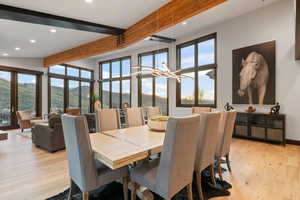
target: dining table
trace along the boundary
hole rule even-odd
[[[146,125],[142,126],[120,129],[107,131],[103,131],[100,133],[94,133],[90,134],[90,138],[92,149],[94,154],[94,158],[98,160],[112,170],[116,169],[133,164],[146,159],[155,154],[161,153],[162,151],[165,135],[165,131],[156,131],[152,130]],[[152,200],[153,196],[151,192],[143,187],[138,188],[138,195],[142,199]]]

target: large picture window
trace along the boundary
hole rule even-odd
[[[67,108],[80,108],[82,114],[91,113],[91,103],[90,98],[92,94],[93,88],[93,71],[91,70],[80,68],[75,66],[67,65],[55,65],[57,66],[50,67],[48,71],[49,79],[49,111],[58,111],[65,112]]]
[[[125,104],[131,106],[131,57],[124,57],[116,59],[105,61],[100,63],[100,77],[101,81],[100,88],[100,95],[103,108],[123,108]]]
[[[150,73],[144,73],[139,76],[139,106],[144,107],[149,107],[153,106],[160,107],[163,115],[168,115],[168,79],[159,77],[155,77]],[[155,68],[162,68],[164,64],[168,67],[168,49],[162,49],[164,50],[159,50],[141,54],[139,56],[139,66],[145,66]]]
[[[193,79],[190,78],[182,79],[181,83],[177,83],[177,103],[176,103],[178,107],[191,107],[193,106],[216,107],[216,88],[217,70],[216,45],[217,47],[216,33],[185,43],[177,46],[177,68],[182,70],[181,74],[187,75],[193,77]]]

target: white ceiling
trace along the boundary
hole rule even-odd
[[[0,4],[4,4],[33,10],[82,20],[118,27],[125,28],[133,24],[160,7],[171,0],[149,0],[145,1],[139,0],[96,0],[91,4],[87,3],[83,0],[0,0]],[[0,58],[5,53],[9,54],[8,57],[43,57],[92,41],[108,36],[100,34],[60,28],[56,28],[58,33],[52,34],[48,31],[53,27],[5,20],[0,20],[0,30],[6,30],[4,31],[0,31]],[[30,44],[29,40],[34,39],[38,42],[35,44]],[[14,47],[20,47],[21,51],[15,51]]]
[[[93,41],[106,36],[101,34],[60,28],[54,28],[58,31],[55,33],[50,33],[50,30],[52,27],[27,23],[4,20],[0,20],[0,29],[6,31],[0,31],[0,57],[4,53],[8,53],[10,57],[42,57],[74,47],[88,42]],[[36,40],[36,44],[32,44],[28,41],[32,39]],[[19,51],[15,51],[14,48],[19,47],[22,49]]]
[[[194,33],[206,27],[221,23],[223,22],[237,17],[255,10],[271,4],[277,1],[284,1],[282,0],[228,0],[228,1],[215,7],[208,10],[207,11],[193,17],[186,21],[188,23],[183,27],[182,24],[178,24],[170,28],[163,31],[159,34],[163,36],[177,38],[181,38]]]
[[[5,4],[35,10],[52,14],[84,20],[118,27],[126,28],[144,17],[148,14],[170,1],[171,0],[95,0],[91,5],[82,0],[0,0],[0,4]],[[0,32],[0,58],[3,53],[8,53],[10,57],[44,57],[79,45],[88,42],[105,37],[105,35],[60,28],[56,28],[58,33],[52,34],[48,31],[53,27],[4,20],[0,20],[0,30],[5,30]],[[272,3],[278,0],[245,0],[228,0],[227,2],[209,10],[192,18],[187,21],[187,25],[183,28],[181,23],[158,34],[177,39],[194,33],[205,27],[222,22],[241,15]],[[147,41],[143,41],[123,50],[119,50],[118,53],[124,51],[140,48],[144,48],[155,45],[151,42]],[[38,42],[34,44],[28,43],[30,39],[34,39]],[[18,46],[22,51],[16,51],[13,49]]]
[[[0,3],[13,6],[34,10],[51,14],[83,20],[117,27],[126,28],[132,25],[152,12],[156,10],[163,5],[171,0],[93,0],[93,3],[90,4],[85,2],[85,0],[0,0]]]
[[[193,17],[186,21],[187,25],[178,24],[157,34],[163,36],[177,39],[181,39],[194,34],[198,32],[206,27],[221,23],[258,9],[271,4],[277,1],[284,1],[282,0],[229,0],[224,3],[205,12]],[[142,53],[144,48],[150,48],[156,45],[152,42],[148,41],[141,41],[129,47],[123,49],[93,57],[95,59],[105,59],[106,56],[118,55],[122,53],[130,53],[131,51],[135,51],[140,48]]]

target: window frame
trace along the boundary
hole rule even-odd
[[[59,65],[65,67],[65,73],[64,75],[52,73],[51,74],[50,69],[51,67],[48,68],[48,113],[50,113],[51,109],[51,78],[63,79],[64,83],[64,101],[63,105],[64,109],[63,112],[66,112],[66,110],[69,106],[69,80],[78,81],[79,81],[79,108],[81,112],[82,98],[81,100],[82,94],[82,82],[90,82],[90,97],[91,99],[94,89],[94,72],[93,70],[80,67],[68,64],[61,64]],[[73,76],[69,76],[67,73],[67,68],[72,68],[79,69],[79,76],[77,77]],[[90,71],[91,73],[91,79],[83,78],[81,78],[81,73],[82,69],[84,71]],[[90,106],[89,111],[92,112],[93,110],[92,101],[90,101]]]
[[[139,74],[138,76],[137,74],[138,84],[138,106],[141,107],[142,107],[142,79],[145,78],[152,78],[152,106],[155,107],[156,105],[155,99],[156,95],[156,87],[155,76],[151,75],[153,74],[148,74],[142,75],[144,74]],[[155,56],[157,54],[163,53],[167,53],[167,64],[168,66],[170,62],[169,59],[169,49],[167,48],[163,48],[157,50],[146,52],[138,54],[138,62],[139,66],[141,65],[142,61],[143,60],[141,60],[143,56],[147,56],[152,55],[152,59],[153,67],[154,69],[156,61]],[[169,79],[167,78],[166,77],[167,81],[167,114],[169,114]]]
[[[130,100],[129,105],[131,108],[132,102],[132,77],[131,75],[132,71],[131,64],[132,66],[132,61],[131,56],[125,56],[123,57],[117,58],[103,61],[99,62],[99,72],[100,82],[99,87],[100,101],[103,102],[103,94],[102,92],[103,88],[103,84],[104,82],[108,82],[109,84],[109,108],[112,108],[112,82],[115,81],[119,81],[120,86],[119,89],[119,107],[117,107],[122,109],[123,99],[123,95],[122,90],[123,92],[122,82],[126,80],[129,80],[130,82]],[[120,75],[121,76],[112,78],[112,63],[114,62],[120,62]],[[123,76],[122,61],[125,60],[129,60],[130,64],[130,74],[126,76]],[[101,78],[103,77],[102,65],[104,65],[105,64],[109,64],[109,78],[104,78],[106,79]],[[101,103],[101,107],[103,108],[103,103]]]
[[[195,100],[194,104],[182,104],[181,101],[181,83],[177,82],[176,83],[176,107],[209,107],[216,108],[217,106],[217,74],[218,69],[217,58],[217,33],[213,33],[208,35],[198,38],[194,40],[183,43],[176,46],[176,56],[177,70],[181,70],[181,57],[180,52],[181,48],[183,48],[189,46],[194,45],[195,48],[194,57],[195,66],[183,69],[182,68],[181,74],[190,73],[190,72],[194,72],[195,76],[194,82],[195,94]],[[213,70],[215,71],[214,92],[214,103],[212,104],[199,104],[198,101],[199,84],[198,73],[200,71],[204,71],[206,70]],[[198,45],[199,43],[213,39],[214,39],[215,43],[214,44],[214,61],[216,61],[212,64],[203,65],[199,66],[198,63]]]

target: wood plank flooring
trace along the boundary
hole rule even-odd
[[[226,173],[223,177],[233,185],[230,197],[215,198],[215,200],[300,200],[300,147],[291,145],[287,145],[285,148],[281,146],[249,141],[245,140],[233,139],[231,157],[233,174]],[[9,132],[9,137],[7,141],[0,141],[0,200],[42,200],[54,195],[65,190],[69,185],[66,155],[64,151],[62,151],[52,154],[39,149],[32,145],[29,134],[21,134],[17,131]]]

